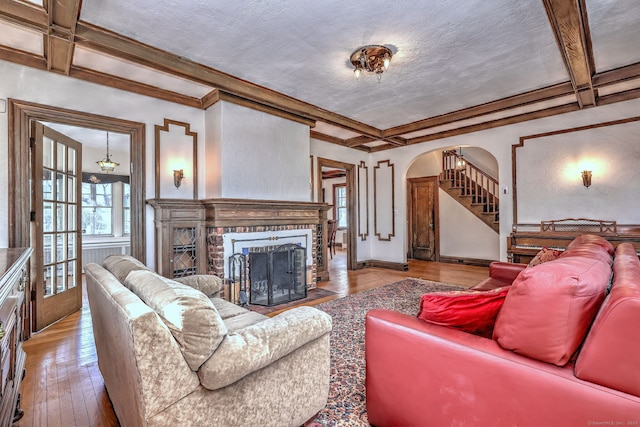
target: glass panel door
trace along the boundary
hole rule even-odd
[[[81,144],[37,122],[35,126],[35,140],[33,160],[33,186],[32,209],[35,213],[34,231],[33,235],[35,252],[34,266],[39,285],[34,289],[36,293],[35,306],[35,326],[39,330],[81,308],[82,299],[80,247],[81,243],[79,199],[82,150]]]

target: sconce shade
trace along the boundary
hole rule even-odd
[[[592,176],[592,171],[587,170],[583,170],[585,171],[582,171],[582,177],[583,185],[588,188],[591,184]]]
[[[184,174],[183,169],[179,169],[181,170],[174,170],[173,172],[174,180],[174,184],[176,188],[179,188],[181,185],[181,183],[184,178]]]

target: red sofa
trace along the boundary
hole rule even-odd
[[[375,310],[368,313],[366,321],[366,404],[370,423],[375,426],[539,426],[640,425],[640,260],[631,244],[619,244],[612,259],[613,247],[598,236],[581,236],[556,260],[528,269],[495,265],[492,280],[504,273],[500,280],[513,283],[500,310],[493,332],[493,340],[388,310]],[[567,345],[570,340],[582,345],[577,352]],[[613,272],[613,284],[604,276]],[[612,288],[608,294],[599,290],[608,286]],[[484,283],[489,290],[492,284]]]

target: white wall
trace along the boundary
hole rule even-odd
[[[220,160],[216,166],[220,168],[221,180],[220,197],[233,198],[298,201],[309,201],[310,168],[309,163],[309,126],[227,102],[221,102],[221,107],[205,117],[214,122],[209,128],[213,129],[216,136],[212,141],[215,145],[214,151],[220,153]],[[217,126],[220,130],[220,141],[214,141],[218,136]]]
[[[163,125],[164,118],[190,123],[191,129],[200,135],[204,134],[204,113],[200,110],[123,91],[102,86],[88,82],[30,68],[0,60],[0,100],[14,98],[19,100],[144,123],[146,127],[146,179],[145,198],[153,198],[155,189],[154,170],[154,124]],[[8,113],[0,113],[0,154],[0,168],[7,171],[8,135]],[[154,266],[154,228],[152,207],[148,207],[146,211],[147,264]],[[8,203],[0,203],[0,246],[8,246]],[[0,178],[0,200],[8,201],[8,176],[4,173]],[[204,138],[199,138],[199,152],[204,152]]]

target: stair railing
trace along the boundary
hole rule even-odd
[[[443,179],[452,180],[452,186],[461,189],[463,195],[470,195],[474,197],[473,203],[483,203],[485,206],[485,211],[489,213],[496,213],[499,209],[499,185],[498,181],[482,170],[467,160],[455,150],[445,150],[443,153],[443,171],[442,173]]]

